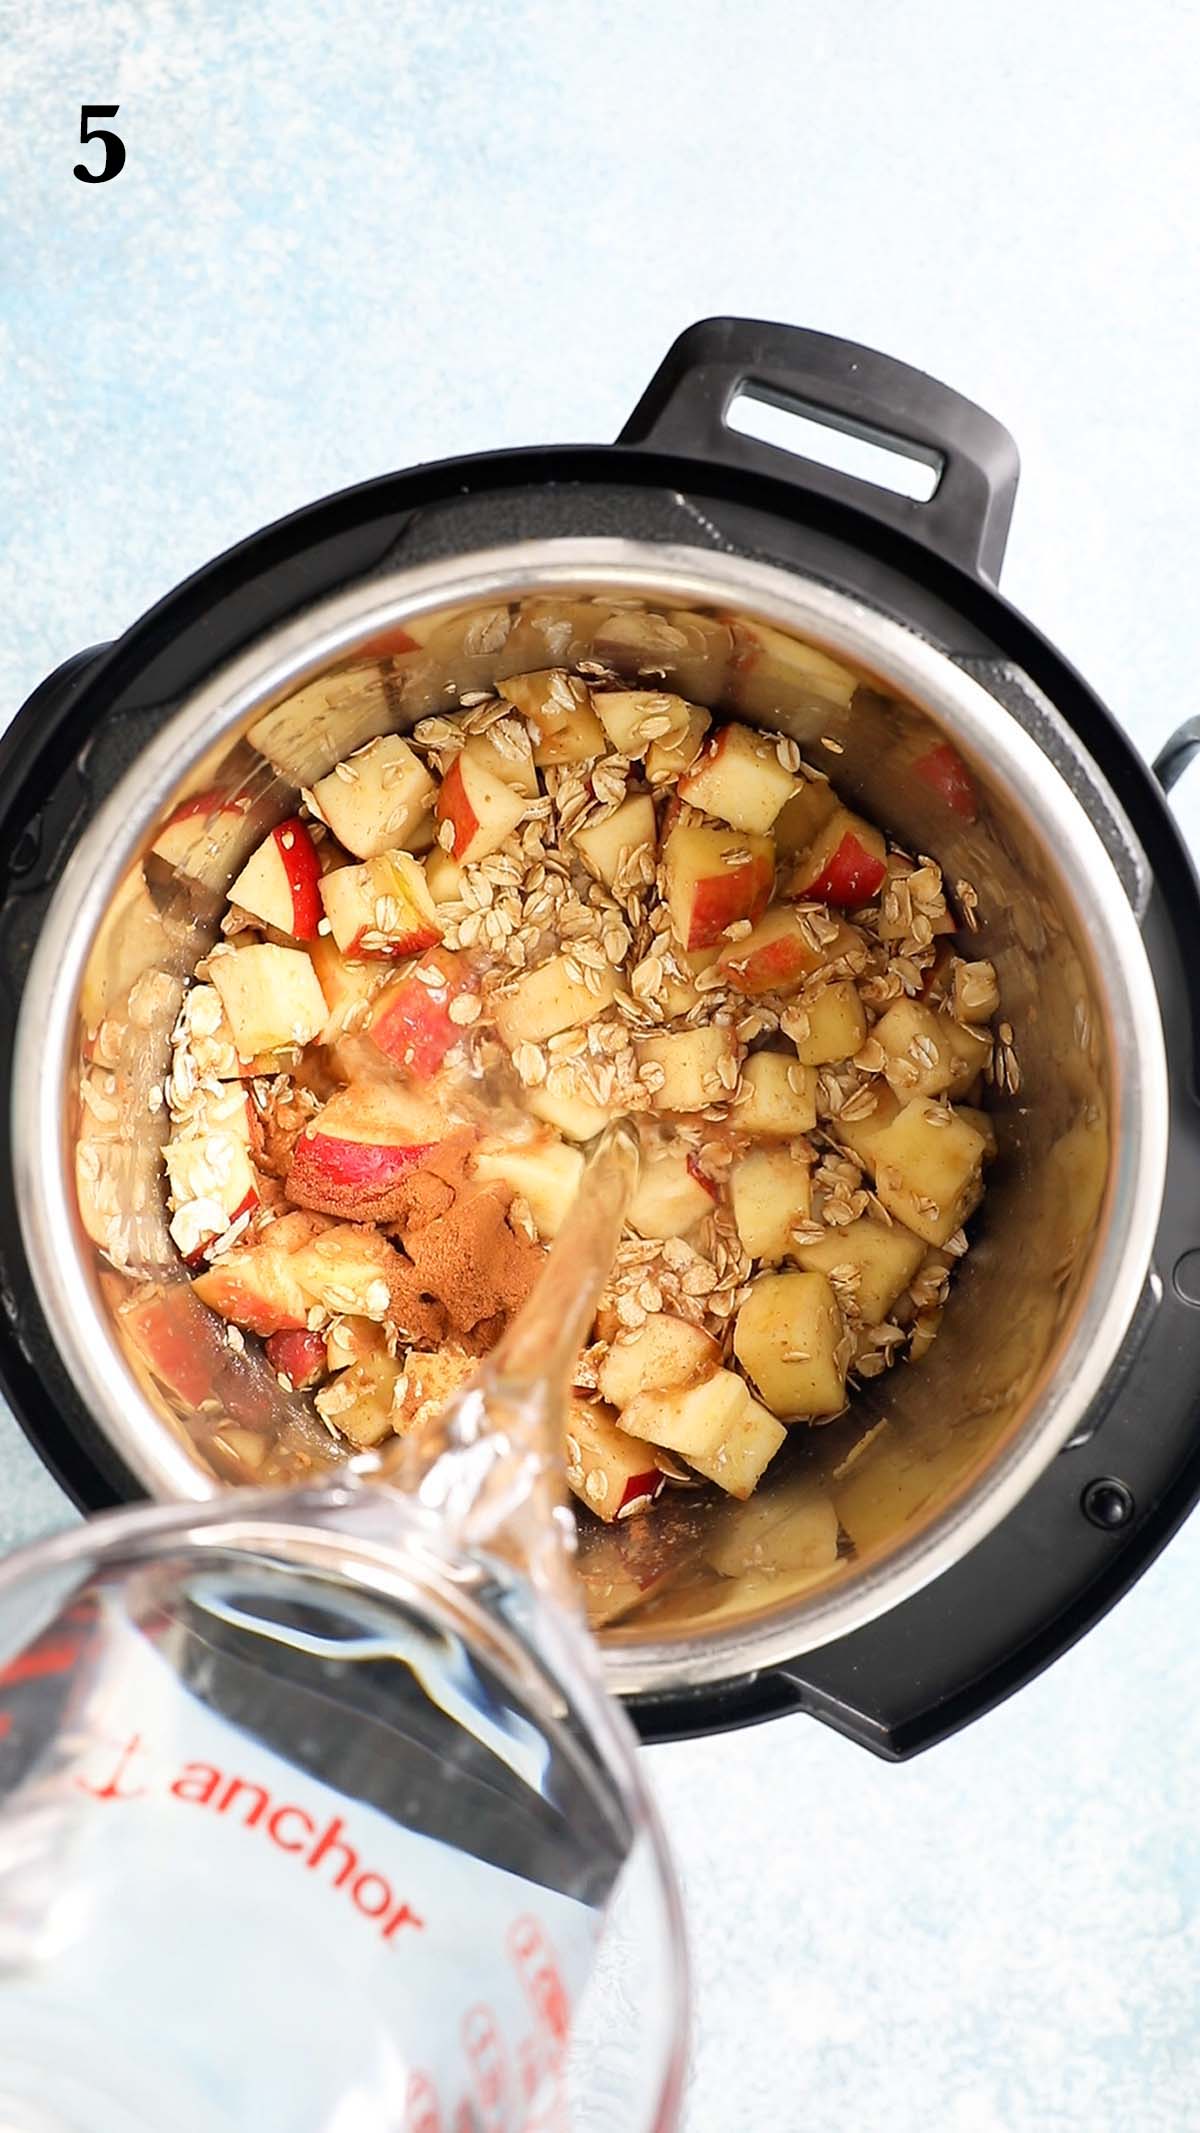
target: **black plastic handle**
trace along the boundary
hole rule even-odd
[[[707,458],[742,469],[783,478],[864,509],[951,561],[994,583],[999,577],[1018,482],[1019,459],[1015,442],[1003,426],[976,405],[920,371],[872,350],[815,331],[748,319],[718,318],[698,322],[677,339],[621,432],[619,443]],[[741,392],[940,469],[935,493],[922,503],[731,429],[725,420],[731,404]]]
[[[1193,715],[1177,727],[1154,759],[1153,769],[1165,791],[1170,793],[1195,756],[1200,753],[1200,715]]]

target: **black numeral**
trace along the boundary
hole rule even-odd
[[[74,175],[80,181],[91,184],[100,184],[115,178],[124,167],[126,160],[126,148],[119,136],[111,130],[94,124],[95,120],[116,117],[120,107],[116,105],[86,105],[81,107],[80,142],[84,147],[95,141],[103,144],[103,164],[99,170],[90,169],[85,163],[79,162],[74,167]]]

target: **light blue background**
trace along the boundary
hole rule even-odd
[[[953,382],[1010,423],[1025,459],[1005,586],[1079,662],[1148,752],[1197,702],[1198,162],[1196,6],[841,0],[841,5],[469,0],[294,0],[267,13],[220,0],[0,0],[0,391],[0,704],[7,712],[65,654],[112,633],[213,552],[314,496],[395,465],[486,446],[612,436],[679,327],[718,310],[792,319],[879,345]],[[648,1757],[688,1883],[700,1999],[688,2133],[1176,2133],[1200,2126],[1197,2053],[1200,1521],[1112,1619],[1018,1701],[914,1766],[889,1770],[802,1720]],[[42,1531],[67,1513],[10,1425],[0,1440],[0,1540]],[[119,101],[129,164],[114,185],[86,188],[72,178],[80,102]]]

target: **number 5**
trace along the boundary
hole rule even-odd
[[[126,148],[119,136],[110,130],[94,125],[93,121],[99,118],[112,118],[118,114],[119,106],[84,105],[81,110],[80,143],[85,146],[94,140],[104,143],[104,162],[100,171],[94,171],[81,161],[74,166],[74,176],[81,181],[92,184],[106,182],[116,177],[124,167],[126,159]]]

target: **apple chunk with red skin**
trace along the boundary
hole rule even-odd
[[[287,1182],[288,1195],[294,1202],[342,1215],[350,1205],[365,1220],[371,1219],[372,1204],[392,1191],[405,1174],[426,1160],[445,1135],[444,1123],[438,1110],[426,1099],[385,1084],[364,1084],[347,1088],[331,1098],[296,1140]]]
[[[798,779],[782,765],[774,736],[765,735],[742,724],[728,724],[715,732],[678,786],[679,795],[691,805],[737,829],[760,834],[768,832],[797,787]]]
[[[714,946],[730,924],[744,919],[757,920],[768,903],[774,878],[774,846],[770,837],[678,822],[667,837],[664,854],[667,899],[673,930],[682,947],[689,950]]]
[[[574,1495],[607,1524],[650,1508],[665,1486],[665,1480],[641,1441],[628,1435],[618,1425],[610,1410],[595,1402],[573,1398],[565,1432],[566,1479]]]
[[[717,964],[730,988],[748,996],[796,992],[812,974],[842,957],[862,957],[862,943],[849,925],[818,914],[803,914],[780,905],[768,911],[750,933],[722,948]]]
[[[296,1329],[277,1333],[269,1337],[266,1343],[267,1360],[277,1375],[286,1378],[293,1389],[308,1389],[324,1378],[327,1373],[326,1339],[322,1332]]]
[[[184,1282],[150,1288],[140,1288],[131,1301],[118,1307],[115,1323],[153,1375],[180,1400],[194,1410],[213,1394],[213,1360],[205,1351],[205,1337],[211,1324],[196,1302],[192,1287]]]
[[[591,694],[584,680],[561,669],[546,669],[498,680],[497,692],[527,719],[533,744],[533,759],[536,766],[552,767],[589,760],[606,752],[606,736],[591,706]]]
[[[344,849],[365,860],[408,845],[428,817],[435,793],[435,781],[408,744],[396,734],[376,738],[350,756],[313,787],[313,797],[320,814]]]
[[[978,813],[978,800],[974,782],[957,750],[949,743],[940,743],[912,764],[912,775],[922,781],[945,806],[969,822],[974,822]]]
[[[178,805],[164,824],[152,847],[153,854],[176,872],[215,889],[228,879],[228,861],[239,845],[244,851],[247,841],[247,818],[253,805],[247,795],[232,796],[221,790],[211,789],[192,796]]]
[[[887,878],[887,853],[885,840],[873,826],[847,809],[838,808],[796,865],[787,891],[790,898],[816,901],[846,909],[856,909],[877,898]]]
[[[451,826],[450,855],[461,864],[478,863],[500,848],[524,816],[530,803],[527,796],[492,773],[464,750],[454,761],[441,784],[436,805],[437,821]]]
[[[465,957],[439,946],[430,950],[409,972],[388,984],[375,1003],[368,1027],[372,1040],[384,1054],[419,1080],[428,1080],[437,1072],[451,1046],[464,1035],[464,1026],[452,1019],[452,1003],[475,989],[471,964]]]
[[[310,1225],[325,1226],[323,1218],[304,1213],[298,1217],[305,1230],[298,1231],[295,1217],[288,1216],[270,1225],[256,1244],[230,1250],[192,1284],[193,1295],[228,1320],[247,1331],[266,1337],[281,1332],[305,1329],[309,1302],[296,1280],[291,1263],[293,1253],[312,1232]]]
[[[230,901],[277,930],[307,942],[317,935],[322,909],[319,888],[321,868],[315,844],[305,824],[295,816],[278,825],[257,848],[229,889]]]
[[[210,955],[208,965],[209,980],[218,994],[240,1060],[253,1060],[258,1056],[309,1043],[320,1034],[329,1013],[321,986],[308,953],[266,942]]]
[[[335,943],[347,957],[383,957],[392,960],[418,954],[441,938],[441,927],[422,865],[411,854],[390,850],[354,867],[338,868],[322,877],[320,892]]]

